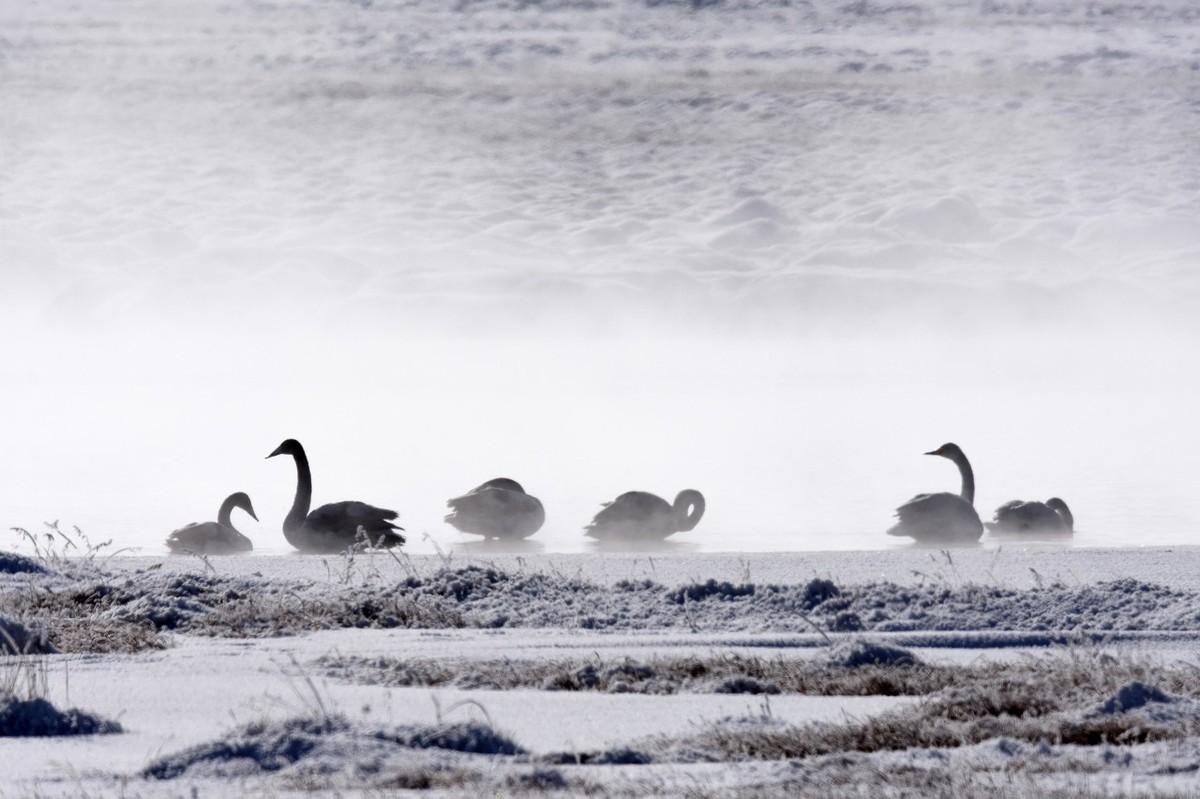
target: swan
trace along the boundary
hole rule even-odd
[[[937,449],[923,454],[944,457],[954,462],[960,471],[962,482],[960,495],[947,492],[917,495],[899,507],[896,512],[899,521],[886,532],[890,535],[911,537],[920,542],[940,543],[969,542],[977,541],[983,533],[983,525],[973,506],[974,492],[974,474],[967,457],[958,446],[948,442]]]
[[[585,527],[585,535],[602,540],[614,539],[651,541],[662,540],[675,533],[689,531],[695,528],[703,516],[706,506],[703,494],[690,488],[679,492],[673,504],[649,492],[635,491],[623,493],[613,501],[604,504],[591,523]]]
[[[1065,502],[1056,496],[1044,502],[1014,500],[1004,504],[996,509],[993,522],[984,523],[990,534],[1073,534],[1074,519],[1073,515]]]
[[[338,553],[362,543],[364,535],[369,546],[389,548],[403,544],[406,538],[397,531],[403,530],[391,522],[398,516],[396,511],[378,508],[362,502],[348,501],[325,504],[309,513],[312,491],[312,480],[308,460],[302,445],[294,439],[286,439],[267,458],[283,454],[291,455],[295,461],[298,476],[296,493],[293,505],[283,523],[283,534],[291,545],[302,552],[319,553]]]
[[[463,495],[448,500],[447,505],[452,511],[443,520],[462,532],[480,535],[490,539],[524,539],[536,533],[544,524],[545,512],[542,503],[535,497],[529,495],[517,481],[506,478],[498,478],[488,481]]]
[[[166,545],[172,553],[223,554],[251,551],[253,547],[251,540],[234,528],[231,522],[231,513],[234,508],[240,508],[250,515],[253,519],[258,520],[248,495],[243,492],[237,492],[228,496],[222,503],[219,509],[216,522],[192,523],[173,531],[166,540]]]

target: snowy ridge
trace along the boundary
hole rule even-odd
[[[840,586],[824,577],[794,584],[735,584],[714,579],[671,587],[651,580],[622,580],[609,587],[574,577],[537,572],[515,573],[484,566],[463,566],[391,582],[384,578],[359,586],[199,574],[127,573],[124,577],[86,581],[66,590],[10,594],[8,601],[23,616],[46,624],[54,641],[54,618],[88,616],[107,623],[150,624],[157,630],[209,635],[270,636],[340,628],[561,628],[603,631],[670,630],[716,633],[889,633],[962,633],[940,641],[943,646],[985,646],[1026,645],[1135,632],[1195,632],[1200,626],[1200,594],[1126,578],[1079,586],[1052,584],[1025,590],[978,585],[869,583]]]

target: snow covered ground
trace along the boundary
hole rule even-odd
[[[855,790],[926,790],[952,783],[962,795],[988,795],[988,790],[1189,790],[1200,750],[1195,682],[1200,549],[1045,552],[1016,548],[999,552],[874,552],[720,555],[497,556],[492,558],[368,555],[345,557],[115,558],[88,563],[50,559],[39,573],[24,559],[5,559],[0,616],[46,634],[58,654],[3,658],[0,673],[19,686],[40,670],[45,698],[121,724],[121,733],[57,738],[3,738],[7,779],[0,795],[289,795],[315,791],[359,796],[398,787],[419,788],[433,795],[522,795],[549,788],[563,795],[854,795]]]

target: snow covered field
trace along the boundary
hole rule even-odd
[[[1018,549],[1001,551],[801,553],[786,555],[435,556],[144,558],[32,562],[4,555],[0,617],[48,636],[27,646],[61,651],[0,660],[1,685],[24,686],[33,673],[50,702],[121,724],[119,734],[3,739],[7,779],[0,795],[373,795],[404,787],[432,795],[499,795],[704,796],[841,795],[906,789],[929,795],[993,795],[997,788],[1037,795],[1158,791],[1190,796],[1200,755],[1200,701],[1195,690],[1200,550],[1075,551],[1052,554]]]

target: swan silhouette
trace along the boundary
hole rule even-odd
[[[283,522],[283,533],[288,542],[299,551],[311,553],[337,553],[364,543],[371,547],[389,548],[403,544],[406,538],[397,531],[403,530],[392,522],[398,515],[396,511],[378,508],[359,501],[344,501],[322,505],[309,513],[312,491],[312,479],[308,460],[302,445],[294,439],[286,439],[267,458],[287,453],[294,458],[297,470],[297,489],[293,505]]]
[[[1056,496],[1044,502],[1013,500],[1002,505],[996,509],[993,522],[984,523],[990,534],[1073,534],[1074,519],[1073,515],[1065,502]]]
[[[535,497],[529,495],[517,481],[506,478],[494,478],[462,495],[448,500],[447,505],[452,511],[444,517],[444,521],[464,533],[477,534],[489,539],[524,539],[536,533],[544,524],[545,512],[542,503]]]
[[[216,522],[206,522],[189,524],[172,532],[166,539],[166,545],[172,553],[223,554],[251,551],[253,547],[251,540],[234,528],[231,522],[231,513],[234,508],[240,508],[257,521],[258,520],[248,495],[243,492],[237,492],[228,496],[222,503],[219,509]]]
[[[706,506],[704,498],[700,492],[692,489],[680,491],[672,505],[660,497],[647,492],[635,491],[623,493],[613,501],[604,504],[591,523],[585,527],[585,535],[601,540],[660,541],[677,532],[686,532],[695,528],[703,516]]]
[[[975,488],[973,471],[967,458],[960,448],[952,443],[947,443],[935,450],[923,454],[944,457],[954,462],[960,471],[962,481],[961,494],[945,492],[917,495],[896,509],[898,522],[887,531],[888,535],[913,537],[917,542],[936,543],[972,542],[979,540],[984,528],[981,521],[973,506]]]

